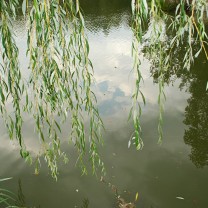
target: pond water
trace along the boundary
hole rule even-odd
[[[94,65],[95,79],[94,91],[98,99],[98,106],[106,128],[104,132],[104,146],[100,148],[101,155],[105,163],[107,174],[105,179],[106,183],[100,182],[100,178],[92,175],[82,176],[79,168],[74,166],[75,162],[75,156],[71,155],[69,164],[65,165],[60,162],[58,182],[51,178],[48,170],[43,162],[39,176],[34,174],[34,167],[30,167],[20,158],[19,150],[14,143],[10,143],[1,119],[0,124],[1,141],[0,146],[0,178],[12,177],[12,180],[0,184],[18,195],[20,199],[29,207],[51,208],[60,207],[84,207],[83,202],[88,200],[90,208],[105,208],[116,207],[116,199],[112,188],[106,184],[111,183],[118,189],[118,193],[127,201],[134,201],[137,191],[139,196],[135,206],[142,208],[208,208],[208,125],[208,94],[205,89],[208,78],[208,64],[203,55],[198,58],[189,72],[180,71],[167,73],[166,78],[165,92],[167,97],[165,104],[164,122],[163,126],[164,134],[162,145],[157,145],[158,137],[157,127],[158,121],[158,112],[159,108],[157,102],[158,88],[155,70],[150,68],[149,62],[144,56],[141,67],[144,79],[142,86],[142,91],[146,98],[147,105],[143,107],[142,124],[142,137],[145,145],[143,150],[137,152],[134,147],[128,148],[128,141],[133,131],[132,123],[127,121],[131,103],[131,96],[133,89],[133,80],[131,50],[132,34],[130,26],[131,18],[130,0],[82,0],[81,5],[85,15],[87,31],[90,45],[90,57]],[[14,24],[17,35],[17,43],[20,48],[20,58],[25,76],[28,72],[24,67],[26,62],[24,54],[26,50],[26,23],[21,15]],[[24,135],[31,149],[35,149],[37,137],[33,132],[33,127],[30,118],[26,119],[26,125],[24,129]],[[74,151],[69,146],[65,151]],[[183,51],[178,55],[183,57]],[[66,127],[63,132],[68,132]],[[66,142],[62,142],[65,147]]]

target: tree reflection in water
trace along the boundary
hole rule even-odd
[[[200,59],[196,61],[196,67],[191,72],[192,78],[190,83],[189,90],[191,97],[187,100],[188,104],[185,110],[185,117],[184,122],[188,127],[184,134],[184,140],[185,144],[191,145],[191,150],[190,159],[196,166],[201,168],[208,164],[208,125],[208,92],[206,91],[206,87],[208,79],[207,63],[202,63]]]
[[[192,66],[190,71],[183,69],[183,63],[184,49],[180,47],[175,55],[172,63],[171,70],[166,71],[164,75],[164,82],[168,85],[173,84],[177,80],[181,80],[179,87],[181,90],[185,90],[190,93],[190,97],[187,101],[188,105],[185,109],[185,114],[184,123],[187,127],[184,134],[184,143],[191,146],[190,159],[196,167],[201,168],[208,165],[208,103],[208,92],[206,89],[208,81],[208,70],[207,72],[208,64],[203,54],[196,59],[194,65]],[[153,79],[155,83],[158,83],[158,76],[159,76],[157,68],[151,68],[150,72]]]

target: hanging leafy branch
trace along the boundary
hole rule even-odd
[[[164,102],[166,98],[164,90],[164,73],[169,70],[172,65],[174,51],[181,43],[186,49],[183,61],[183,67],[189,70],[191,65],[194,61],[194,58],[198,56],[200,52],[204,52],[208,61],[207,44],[207,39],[208,37],[205,28],[205,21],[208,17],[208,2],[205,0],[191,0],[189,1],[179,0],[176,6],[174,15],[170,15],[163,10],[165,4],[169,4],[169,1],[155,0],[148,1],[146,0],[132,0],[133,20],[132,27],[134,35],[133,45],[132,49],[133,51],[134,67],[137,75],[136,82],[136,89],[133,95],[133,119],[135,127],[135,134],[142,131],[140,125],[141,109],[138,97],[134,95],[140,92],[140,82],[142,79],[141,71],[139,70],[140,62],[140,52],[143,51],[145,56],[149,59],[152,66],[151,67],[158,69],[158,79],[159,93],[158,97],[159,111],[159,121],[158,125],[159,139],[159,143],[161,143],[163,135],[162,126],[163,120]],[[140,136],[135,136],[135,143],[138,150],[140,146],[138,141],[142,141]],[[200,49],[194,55],[193,48],[195,45],[199,45]],[[167,35],[171,33],[175,35]],[[144,97],[142,93],[142,98]]]
[[[145,98],[140,88],[140,84],[141,80],[143,80],[140,67],[141,63],[140,59],[139,48],[142,41],[143,31],[143,20],[147,19],[148,11],[148,7],[146,3],[146,2],[141,1],[137,1],[137,2],[133,0],[132,3],[132,27],[134,35],[134,36],[132,44],[132,54],[134,62],[133,67],[134,70],[136,75],[134,92],[132,96],[133,103],[129,115],[129,119],[133,117],[134,129],[135,129],[129,142],[129,146],[132,142],[135,145],[137,150],[142,149],[143,147],[143,143],[141,135],[142,134],[141,127],[141,118],[142,110],[141,105],[139,101],[139,95],[141,95],[143,100],[144,105],[145,103]]]
[[[18,139],[21,150],[25,147],[22,140],[22,126],[21,105],[20,107],[21,98],[25,90],[24,85],[22,81],[21,74],[18,57],[19,53],[15,41],[13,37],[12,24],[12,18],[16,18],[16,13],[15,9],[18,4],[18,0],[14,0],[9,2],[3,1],[0,2],[0,13],[1,17],[0,34],[0,42],[1,40],[0,51],[1,57],[2,59],[0,67],[0,109],[9,133],[10,138],[12,139],[15,137]],[[12,102],[14,113],[8,113],[6,104],[8,101]]]
[[[3,54],[3,61],[1,75],[1,82],[5,85],[1,85],[1,111],[3,115],[11,137],[13,136],[13,129],[15,129],[16,137],[19,141],[21,148],[21,155],[27,160],[31,160],[31,154],[23,145],[23,141],[21,129],[22,125],[21,108],[21,95],[25,95],[25,104],[24,108],[26,112],[33,115],[42,148],[41,155],[43,155],[51,171],[52,176],[56,178],[58,172],[57,165],[57,158],[62,156],[65,162],[67,159],[66,154],[60,150],[60,143],[61,124],[65,122],[69,125],[69,137],[74,143],[79,155],[78,159],[84,173],[87,173],[83,159],[87,151],[86,142],[86,138],[89,137],[90,149],[89,148],[90,159],[94,174],[99,166],[104,170],[104,166],[97,150],[97,144],[101,142],[101,131],[103,124],[98,112],[96,105],[96,99],[94,94],[91,90],[91,85],[93,81],[93,74],[92,65],[88,57],[89,53],[89,46],[84,29],[84,20],[79,8],[79,2],[59,0],[33,0],[31,9],[29,9],[27,0],[23,0],[22,9],[25,16],[29,16],[29,25],[27,42],[28,44],[27,55],[29,58],[29,63],[28,70],[31,72],[29,81],[25,85],[22,84],[21,73],[19,69],[18,56],[18,50],[12,35],[12,21],[9,19],[10,13],[15,17],[15,10],[18,5],[18,1],[10,1],[9,2],[2,0],[0,10],[2,22],[1,33],[1,39]],[[12,98],[16,121],[12,119],[9,115],[7,119],[6,103],[9,94]],[[89,133],[88,128],[85,124],[85,114],[90,118]],[[7,122],[9,117],[10,123]]]

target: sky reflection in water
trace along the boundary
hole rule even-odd
[[[104,0],[94,1],[81,0],[86,19],[87,32],[91,49],[90,56],[94,66],[95,74],[95,84],[93,88],[98,99],[98,105],[106,127],[104,134],[105,145],[100,149],[107,169],[107,181],[117,186],[120,194],[130,201],[134,201],[135,193],[139,193],[138,207],[145,208],[188,208],[192,207],[203,208],[208,207],[208,171],[207,167],[208,155],[208,110],[207,106],[208,95],[205,89],[208,78],[207,63],[203,63],[202,55],[190,72],[172,73],[167,74],[167,85],[165,89],[167,100],[165,104],[164,125],[164,140],[161,146],[157,145],[158,133],[157,134],[158,112],[159,107],[157,103],[158,87],[154,70],[150,70],[150,65],[147,59],[143,58],[141,67],[144,80],[142,87],[147,103],[143,108],[142,125],[143,130],[144,150],[137,152],[133,147],[128,149],[127,144],[133,130],[132,123],[127,121],[129,110],[131,106],[131,97],[133,89],[134,75],[131,71],[132,67],[131,48],[132,33],[130,27],[130,2],[117,0],[109,1]],[[82,199],[89,199],[90,207],[110,208],[115,206],[115,198],[113,192],[96,178],[90,175],[81,177],[79,169],[74,167],[75,157],[72,149],[71,162],[67,165],[60,164],[60,174],[58,182],[53,181],[49,176],[47,167],[43,166],[39,176],[33,175],[33,167],[28,167],[20,157],[17,148],[9,142],[1,119],[0,122],[1,141],[0,148],[0,177],[7,177],[12,176],[13,180],[4,183],[3,185],[17,193],[19,177],[21,179],[22,189],[27,205],[45,207],[81,207]],[[20,57],[22,66],[25,66],[25,51],[26,37],[24,20],[20,18],[15,24],[16,31],[18,35],[17,42],[20,47]],[[33,129],[31,120],[26,118],[27,122],[24,133],[29,140],[28,144],[34,149],[36,146],[36,135],[32,133]],[[29,72],[24,69],[25,77]],[[183,196],[184,200],[176,199]],[[67,128],[63,131],[67,133]]]

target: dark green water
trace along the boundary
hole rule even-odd
[[[134,201],[135,193],[139,192],[139,199],[136,204],[138,208],[208,208],[208,95],[206,88],[208,77],[208,64],[201,55],[189,72],[180,70],[176,73],[172,70],[166,74],[166,86],[165,90],[167,98],[165,105],[164,124],[164,138],[161,147],[157,143],[158,136],[157,129],[159,108],[157,103],[158,87],[156,80],[157,74],[154,70],[150,70],[149,60],[143,58],[142,69],[144,80],[142,87],[147,103],[143,109],[142,124],[144,147],[143,151],[137,151],[132,147],[128,149],[128,142],[133,130],[131,122],[127,122],[128,114],[131,104],[131,96],[133,89],[133,73],[129,73],[132,68],[131,48],[132,34],[130,27],[131,15],[130,0],[87,0],[82,0],[82,6],[86,20],[87,32],[91,48],[90,56],[94,66],[96,83],[94,87],[99,107],[106,129],[104,133],[104,145],[100,150],[104,161],[106,165],[107,175],[105,180],[116,186],[120,195],[128,201]],[[106,208],[117,207],[114,193],[107,185],[99,181],[99,178],[90,175],[82,176],[79,168],[74,166],[75,160],[71,147],[66,149],[71,153],[71,162],[66,165],[60,164],[59,177],[57,183],[51,177],[43,162],[39,176],[34,175],[34,168],[27,165],[20,157],[18,148],[9,141],[2,120],[0,120],[0,178],[12,177],[14,178],[0,185],[20,194],[20,198],[25,200],[26,205],[31,207],[52,208],[81,207],[83,199],[89,199],[89,208]],[[29,73],[24,67],[27,61],[24,56],[26,48],[26,23],[20,15],[14,25],[17,35],[17,42],[20,48],[21,62],[25,77]],[[24,135],[30,149],[37,151],[37,137],[33,132],[33,125],[30,118],[25,118]],[[179,54],[175,65],[179,65],[183,52],[179,50]],[[67,126],[63,133],[63,138],[67,133]],[[68,142],[63,142],[63,147]],[[19,181],[21,181],[21,191]],[[176,198],[181,196],[183,199]]]

